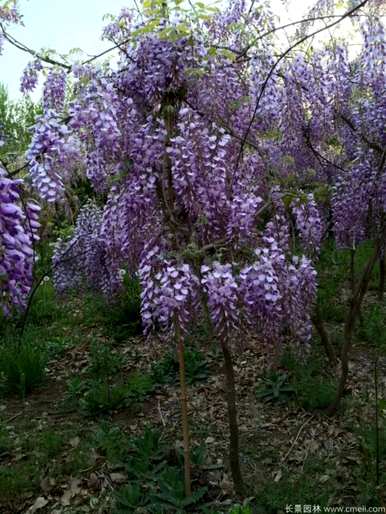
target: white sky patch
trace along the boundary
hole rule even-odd
[[[64,0],[19,0],[20,10],[23,15],[24,26],[11,26],[9,30],[12,35],[30,48],[37,50],[44,48],[54,49],[59,53],[67,54],[71,48],[80,48],[85,52],[84,59],[89,55],[95,55],[109,47],[111,43],[100,39],[103,26],[109,22],[103,20],[103,15],[107,12],[118,14],[123,6],[128,7],[134,7],[134,0]],[[0,58],[0,82],[5,84],[12,99],[17,99],[21,97],[20,89],[20,77],[26,65],[33,57],[5,43],[4,51]],[[271,0],[270,5],[272,10],[278,17],[278,26],[302,19],[314,3],[314,0],[289,0],[285,2],[281,0]],[[325,43],[333,35],[349,39],[354,51],[360,42],[358,34],[353,31],[351,21],[347,19],[330,31],[326,31],[308,43],[315,47],[321,43]],[[297,26],[277,32],[281,48],[285,49],[288,45],[288,36],[293,35]],[[41,93],[41,84],[33,95],[33,99],[37,100]],[[335,13],[341,15],[344,11],[344,7]],[[311,30],[322,25],[318,22]],[[141,0],[136,0],[139,5]],[[221,1],[217,5],[225,3]]]

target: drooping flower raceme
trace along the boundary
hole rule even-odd
[[[212,320],[216,331],[220,337],[225,338],[239,329],[242,320],[241,318],[239,294],[239,287],[236,279],[233,274],[232,267],[230,264],[221,264],[218,262],[214,262],[211,267],[205,265],[200,269],[203,277],[201,281],[208,298],[208,304]]]
[[[306,198],[306,202],[301,199],[297,199],[292,202],[292,210],[296,223],[296,227],[299,232],[301,241],[304,247],[307,249],[318,253],[319,252],[323,236],[323,223],[318,209],[312,193],[309,193]]]
[[[66,72],[61,69],[54,69],[49,72],[46,80],[44,85],[43,94],[43,105],[45,110],[53,110],[59,112],[63,109],[65,97],[66,79]]]
[[[148,332],[157,326],[167,333],[175,335],[178,329],[182,333],[186,332],[189,322],[197,315],[198,307],[198,296],[199,280],[193,272],[190,265],[185,263],[179,263],[160,259],[159,252],[160,248],[156,245],[145,249],[139,271],[142,290],[141,296],[142,300],[142,318],[145,331]]]
[[[38,72],[43,69],[40,60],[36,59],[33,61],[29,62],[23,72],[21,79],[20,87],[20,91],[24,94],[31,92],[36,88],[38,81]]]
[[[80,210],[73,235],[67,239],[59,239],[55,244],[53,255],[53,278],[55,286],[58,292],[63,293],[78,287],[88,288],[97,291],[101,291],[110,299],[117,291],[122,282],[122,276],[118,270],[111,270],[108,265],[106,243],[101,233],[102,210],[92,203],[88,203]]]
[[[6,316],[10,313],[13,307],[20,309],[25,307],[28,295],[32,284],[34,257],[34,241],[38,241],[38,230],[39,226],[38,219],[40,209],[36,203],[22,199],[22,179],[15,180],[7,177],[4,169],[0,168],[0,308]]]
[[[79,166],[80,149],[78,140],[71,133],[67,126],[59,121],[57,115],[54,111],[50,110],[36,120],[34,135],[27,153],[32,181],[34,187],[42,198],[48,202],[53,202],[62,199],[65,191],[65,184],[69,182],[75,169]]]

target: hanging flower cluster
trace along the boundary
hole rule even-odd
[[[40,209],[36,203],[24,199],[22,190],[23,184],[22,180],[15,180],[8,178],[4,169],[0,168],[0,309],[6,315],[10,314],[13,307],[21,309],[25,307],[27,298],[32,284],[34,257],[34,242],[39,239],[38,234],[39,225],[38,220]]]
[[[122,277],[118,270],[112,270],[108,267],[106,245],[101,233],[102,212],[94,203],[87,203],[80,211],[73,235],[68,239],[60,239],[55,243],[53,255],[53,281],[58,292],[63,293],[81,287],[91,288],[96,291],[101,291],[109,298],[116,293],[122,283]]]
[[[62,111],[64,105],[66,84],[66,71],[59,69],[54,69],[49,71],[48,75],[45,82],[43,92],[43,104],[45,111],[52,110],[58,112]]]
[[[221,336],[239,329],[242,322],[270,340],[289,334],[306,341],[310,335],[310,316],[316,288],[316,277],[311,258],[316,259],[322,245],[328,219],[339,246],[351,246],[369,237],[378,237],[385,203],[385,174],[378,149],[386,144],[383,128],[386,122],[384,32],[381,21],[362,24],[363,51],[350,63],[346,46],[341,44],[334,49],[320,48],[308,58],[295,51],[276,64],[274,36],[250,47],[252,35],[241,27],[246,18],[269,27],[274,26],[271,12],[262,6],[248,15],[246,2],[239,1],[209,19],[185,20],[189,35],[172,17],[167,21],[139,19],[134,12],[126,9],[104,29],[104,37],[119,45],[120,58],[116,67],[76,64],[71,68],[73,88],[71,101],[65,102],[66,73],[53,67],[48,74],[43,93],[44,114],[37,121],[27,157],[33,186],[47,202],[63,201],[66,191],[78,175],[84,173],[98,195],[108,200],[97,212],[82,211],[73,237],[74,249],[65,241],[58,242],[54,260],[59,290],[88,279],[110,294],[119,288],[118,269],[125,268],[140,275],[143,291],[143,316],[145,329],[162,327],[169,332],[176,322],[182,329],[202,311],[202,300],[206,298],[214,325]],[[60,263],[65,252],[74,253],[78,247],[88,255],[83,268],[63,267]],[[35,86],[37,62],[30,64],[23,81],[25,91]],[[327,192],[323,207],[314,193],[321,184]],[[84,212],[88,212],[92,226],[87,224]],[[245,50],[252,59],[240,58]],[[59,118],[65,105],[66,118]],[[276,73],[267,75],[274,64]],[[308,257],[294,251],[300,248]]]
[[[292,203],[292,210],[296,223],[296,227],[299,232],[301,241],[305,248],[311,251],[319,252],[323,236],[323,222],[318,208],[315,201],[312,193],[309,193],[306,198],[306,202],[299,198]]]
[[[42,198],[48,202],[54,202],[62,198],[65,190],[65,184],[69,182],[73,175],[73,173],[79,163],[79,153],[80,151],[78,141],[71,133],[68,127],[59,121],[57,115],[54,111],[48,110],[45,114],[39,117],[36,122],[34,133],[31,143],[26,156],[29,162],[31,179],[34,187]]]
[[[36,88],[38,81],[38,72],[42,70],[42,65],[40,59],[36,59],[33,61],[29,62],[23,72],[21,78],[20,87],[20,91],[24,94],[30,93]]]
[[[185,333],[198,305],[198,291],[199,281],[188,264],[181,264],[166,260],[160,259],[159,254],[160,248],[156,245],[145,249],[139,269],[139,275],[142,287],[142,318],[144,327],[147,332],[156,327],[163,329],[167,334],[174,333],[179,329]]]

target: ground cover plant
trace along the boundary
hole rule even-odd
[[[219,6],[198,2],[155,0],[124,9],[104,27],[102,37],[111,45],[103,54],[79,60],[77,51],[64,55],[29,48],[12,36],[12,27],[23,22],[17,1],[0,2],[0,46],[13,45],[32,56],[21,78],[21,89],[28,99],[16,106],[1,92],[0,175],[0,420],[0,505],[8,512],[271,512],[361,504],[383,507],[385,503],[384,405],[386,189],[385,107],[386,53],[383,1],[316,2],[305,18],[294,23],[286,44],[268,3],[238,0]],[[356,52],[333,31],[347,21],[360,41]],[[43,77],[42,99],[36,107],[28,98]]]

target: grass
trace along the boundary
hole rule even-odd
[[[257,388],[256,394],[258,398],[264,401],[282,403],[288,402],[295,393],[295,389],[289,384],[289,378],[287,374],[282,372],[272,371],[267,376],[263,378],[263,384]]]
[[[326,369],[324,357],[319,352],[318,347],[314,346],[312,353],[303,359],[295,355],[293,351],[287,349],[282,356],[281,363],[288,373],[288,386],[292,388],[297,403],[304,409],[309,410],[325,409],[331,404],[335,397],[336,393],[336,387],[335,380],[330,376],[326,375],[325,370]]]
[[[102,296],[95,293],[87,294],[84,299],[84,322],[91,327],[97,324],[103,327],[105,335],[109,337],[118,343],[122,343],[131,337],[142,334],[142,330],[140,310],[140,286],[138,278],[125,275],[122,292],[114,299],[114,302],[109,302]]]
[[[89,375],[94,378],[105,378],[113,375],[119,372],[123,363],[123,359],[121,355],[114,353],[108,344],[98,341],[94,341],[91,343],[89,356],[90,362],[87,370]]]
[[[207,489],[203,487],[196,487],[191,497],[186,498],[184,493],[183,470],[182,460],[167,441],[162,440],[159,432],[147,428],[142,436],[129,439],[128,458],[126,464],[126,471],[128,475],[128,484],[118,490],[115,497],[115,508],[113,512],[117,514],[138,512],[143,507],[150,514],[162,514],[183,513],[189,511],[202,512],[201,508],[206,504],[204,499]]]
[[[215,469],[220,455],[218,442],[227,443],[227,433],[220,434],[216,420],[204,425],[200,416],[191,416],[192,452],[194,496],[186,502],[183,492],[183,451],[177,442],[181,432],[173,433],[174,439],[149,428],[134,436],[128,432],[132,417],[144,401],[152,401],[153,392],[178,393],[178,364],[174,350],[168,351],[146,372],[141,372],[143,356],[140,351],[126,351],[131,338],[140,332],[138,283],[127,278],[126,288],[119,301],[112,305],[100,297],[68,298],[64,304],[55,297],[50,281],[43,283],[32,306],[23,337],[17,331],[18,327],[0,320],[0,367],[2,392],[25,396],[44,385],[45,369],[60,358],[60,370],[79,356],[82,363],[67,384],[67,402],[75,408],[58,420],[36,414],[40,421],[22,426],[18,418],[8,427],[0,425],[0,511],[6,511],[16,498],[35,498],[46,493],[40,490],[40,477],[51,478],[59,488],[51,496],[60,496],[72,477],[88,479],[90,469],[108,473],[117,471],[127,477],[127,483],[120,487],[114,483],[105,512],[147,512],[151,514],[196,512],[206,514],[268,514],[280,512],[287,504],[327,504],[334,492],[333,475],[329,467],[332,462],[306,459],[296,470],[291,462],[276,483],[269,473],[281,455],[276,446],[267,444],[248,435],[253,442],[249,449],[242,442],[242,463],[253,500],[216,510],[210,502],[223,493],[210,482],[212,475],[224,473]],[[283,355],[279,370],[266,373],[257,394],[259,398],[265,400],[264,413],[277,412],[281,403],[287,403],[288,414],[298,415],[299,409],[318,410],[328,406],[335,395],[335,380],[328,373],[322,349],[314,343],[311,353],[304,358],[289,350]],[[346,307],[340,291],[347,286],[348,253],[330,249],[324,257],[328,271],[321,278],[319,300],[323,306],[323,314],[333,335],[340,337],[339,325]],[[198,383],[221,371],[213,365],[221,360],[207,356],[219,351],[205,323],[200,323],[188,335],[185,353],[187,379],[189,384]],[[380,500],[374,477],[375,438],[371,428],[356,434],[363,463],[355,467],[358,500],[361,504],[378,505]],[[383,310],[369,306],[364,312],[362,325],[357,329],[361,340],[381,351],[386,348]],[[208,450],[199,443],[214,435],[216,440]],[[365,245],[358,253],[358,268],[369,250]],[[382,435],[381,443],[382,461],[386,461],[385,442]],[[242,385],[239,401],[240,412],[245,406]],[[327,476],[327,481],[320,485],[315,477],[322,476]],[[45,398],[43,393],[31,398],[31,406],[37,397]],[[175,414],[175,431],[179,430],[178,418]],[[70,357],[66,362],[68,348],[74,348],[76,352],[68,352]],[[116,410],[128,410],[115,417]],[[103,493],[99,492],[94,496],[101,500]],[[66,372],[62,375],[66,380],[71,376]]]
[[[36,469],[33,465],[26,463],[19,463],[15,466],[0,466],[0,497],[3,502],[10,502],[19,497],[24,493],[31,491],[37,486],[37,478]]]
[[[358,336],[370,345],[379,350],[383,355],[386,351],[386,314],[381,305],[377,304],[368,307],[363,314],[362,321],[358,329]]]
[[[322,486],[318,486],[310,477],[314,477],[323,470],[325,472],[323,463],[317,459],[309,459],[304,464],[303,471],[295,476],[290,472],[285,472],[282,478],[276,482],[270,480],[263,484],[258,490],[256,496],[256,500],[252,501],[252,505],[255,510],[251,510],[260,514],[276,514],[284,511],[286,505],[318,505],[322,507],[327,505],[331,496],[332,498],[334,485],[332,480],[325,481]]]
[[[151,375],[144,374],[135,372],[129,375],[128,379],[123,382],[112,383],[104,377],[98,378],[86,378],[74,377],[69,381],[65,403],[70,406],[75,406],[83,414],[87,416],[98,416],[109,413],[116,410],[127,407],[135,408],[138,404],[143,402],[154,390],[155,385]]]
[[[0,348],[0,382],[1,388],[4,393],[14,393],[18,394],[23,398],[33,390],[38,387],[43,383],[45,376],[45,369],[47,362],[47,353],[41,346],[31,341],[23,341],[21,344],[17,343],[3,344]]]
[[[166,353],[162,359],[152,365],[152,373],[153,379],[156,384],[176,384],[179,380],[179,367],[176,352],[173,350]],[[188,384],[193,384],[207,379],[209,375],[208,365],[203,353],[193,347],[184,349],[186,379]]]

